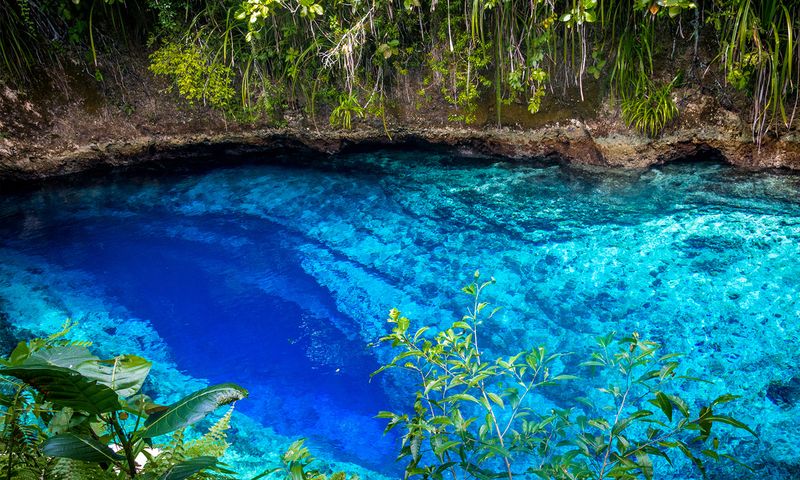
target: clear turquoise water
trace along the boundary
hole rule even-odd
[[[419,323],[444,324],[460,316],[466,306],[457,291],[477,267],[498,279],[492,301],[507,307],[487,332],[487,346],[498,353],[543,344],[550,348],[583,353],[598,333],[635,331],[687,356],[691,368],[715,380],[689,396],[709,397],[725,391],[744,396],[731,412],[755,427],[760,438],[732,438],[731,448],[757,466],[753,476],[734,469],[717,473],[717,478],[800,478],[800,376],[797,351],[800,346],[800,176],[742,173],[715,163],[676,164],[647,171],[613,171],[466,158],[446,153],[385,151],[324,158],[264,158],[256,164],[182,174],[127,175],[0,196],[0,308],[15,326],[34,335],[54,330],[67,315],[81,322],[75,335],[93,338],[101,353],[139,352],[157,361],[151,391],[165,401],[206,382],[235,381],[250,389],[251,397],[239,404],[241,439],[230,460],[241,468],[254,470],[292,437],[307,436],[323,458],[369,468],[368,478],[400,476],[393,459],[396,438],[382,435],[383,423],[372,416],[379,410],[404,406],[403,388],[383,380],[368,383],[368,376],[388,354],[365,347],[385,331],[384,314],[395,305]],[[672,478],[696,476],[680,470]]]

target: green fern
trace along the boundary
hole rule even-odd
[[[163,474],[172,466],[182,461],[186,458],[185,451],[185,437],[184,430],[180,429],[173,433],[169,443],[156,446],[152,454],[145,452],[145,454],[148,458],[141,473],[155,474],[157,476]]]
[[[203,456],[222,457],[229,446],[226,433],[230,426],[231,417],[234,409],[232,406],[202,437],[190,441],[186,441],[184,429],[174,432],[169,442],[165,444],[156,446],[154,450],[144,453],[148,458],[142,470],[143,474],[151,474],[156,476],[164,474],[168,469],[181,462],[190,459]],[[218,474],[200,473],[191,478],[219,478]]]
[[[54,480],[71,480],[75,479],[88,480],[104,480],[118,477],[110,472],[102,470],[97,464],[65,458],[56,458],[48,475],[46,478],[51,478]],[[37,479],[42,477],[33,477]]]
[[[186,458],[190,458],[204,456],[222,457],[229,446],[227,439],[226,431],[230,428],[230,422],[234,409],[233,405],[209,430],[205,435],[198,439],[191,441],[186,444],[184,453]]]

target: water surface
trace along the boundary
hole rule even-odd
[[[160,363],[152,390],[176,395],[204,381],[237,381],[252,392],[237,408],[278,438],[309,437],[323,456],[354,463],[396,478],[395,437],[382,435],[383,423],[373,418],[376,411],[404,405],[403,390],[385,381],[368,382],[369,375],[389,353],[366,347],[385,331],[384,314],[395,305],[420,324],[444,324],[460,317],[466,305],[458,290],[477,267],[498,279],[491,300],[507,307],[487,329],[487,349],[507,353],[542,343],[550,348],[584,353],[596,334],[636,331],[686,355],[691,368],[715,380],[713,384],[690,394],[708,397],[728,390],[744,397],[732,413],[758,428],[759,439],[737,439],[734,447],[746,452],[761,478],[789,478],[800,463],[795,447],[800,442],[798,361],[800,310],[797,287],[800,276],[800,176],[744,173],[713,163],[686,163],[645,171],[613,171],[468,158],[446,153],[385,151],[324,158],[266,158],[256,164],[183,174],[122,176],[0,197],[0,307],[15,325],[37,334],[54,328],[67,315],[81,322],[78,333],[92,338],[103,352],[139,351]],[[729,479],[748,476],[732,469]],[[169,373],[174,364],[182,374]]]

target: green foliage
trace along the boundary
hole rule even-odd
[[[676,58],[693,47],[695,57],[687,78],[701,78],[711,71],[697,57],[701,34],[709,57],[731,86],[746,92],[752,100],[751,126],[756,143],[772,132],[777,136],[797,126],[800,45],[795,41],[800,23],[800,3],[793,0],[638,0],[618,2],[599,0],[507,1],[479,0],[464,2],[378,0],[371,2],[324,2],[320,0],[205,0],[187,3],[176,0],[79,1],[65,0],[12,0],[0,3],[0,77],[22,81],[36,78],[35,69],[61,62],[65,54],[100,81],[111,73],[104,59],[113,58],[120,44],[136,43],[141,31],[152,46],[163,42],[151,58],[151,70],[169,78],[183,97],[221,109],[246,122],[265,116],[279,124],[286,109],[303,109],[314,117],[320,103],[337,111],[332,124],[341,127],[361,114],[351,99],[387,98],[392,86],[413,70],[429,79],[422,96],[430,102],[428,87],[455,108],[450,120],[473,124],[482,98],[493,91],[498,122],[503,106],[517,103],[536,114],[547,91],[565,93],[574,85],[584,100],[584,83],[590,79],[604,88],[604,72],[611,68],[611,91],[628,105],[622,117],[656,102],[662,88],[647,84],[655,78],[673,77]],[[241,108],[233,106],[234,89],[239,90]],[[701,16],[712,26],[705,31],[700,26]],[[674,110],[661,108],[661,113],[671,115]],[[694,30],[684,36],[687,24]]]
[[[677,117],[679,112],[672,97],[672,90],[676,80],[660,87],[649,80],[639,89],[640,93],[624,98],[621,105],[623,119],[627,125],[635,128],[642,133],[654,137],[658,136],[667,124]]]
[[[560,21],[564,22],[570,28],[583,25],[585,23],[594,23],[597,19],[597,12],[598,0],[579,0],[578,2],[574,2],[572,8],[560,17]]]
[[[230,428],[231,417],[235,408],[232,406],[203,436],[197,439],[190,441],[185,445],[183,454],[186,458],[190,458],[198,456],[211,456],[217,458],[222,457],[230,445],[227,441],[226,431]]]
[[[452,82],[447,82],[442,85],[440,90],[445,100],[457,108],[459,113],[451,115],[448,120],[468,124],[475,122],[478,104],[482,91],[492,85],[490,80],[484,75],[485,71],[491,60],[490,54],[491,44],[481,41],[477,41],[465,32],[455,37],[454,49],[444,51],[438,59],[432,56],[428,62],[432,70],[444,78],[449,78]],[[439,34],[443,38],[444,32]]]
[[[725,0],[715,2],[717,8],[707,20],[714,25],[721,37],[720,50],[728,80],[737,88],[751,92],[753,99],[752,128],[754,138],[758,143],[771,128],[778,134],[781,127],[791,128],[796,113],[798,93],[797,88],[800,69],[796,64],[800,47],[795,40],[800,28],[800,5],[797,1],[775,0]]]
[[[255,478],[254,480],[265,477],[274,479],[297,480],[359,480],[359,476],[355,475],[348,476],[345,472],[325,473],[312,467],[315,460],[307,448],[304,444],[304,440],[300,439],[292,444],[283,455],[281,459],[282,466],[265,472]]]
[[[568,360],[562,353],[548,353],[543,346],[507,356],[490,352],[483,344],[482,327],[491,322],[498,308],[491,309],[481,295],[495,280],[481,281],[477,271],[473,282],[462,289],[471,299],[466,316],[437,333],[428,327],[412,329],[411,321],[393,309],[387,319],[393,330],[379,341],[400,351],[392,361],[377,371],[396,370],[409,372],[418,381],[412,412],[381,412],[378,417],[388,419],[387,430],[402,429],[403,437],[399,458],[406,461],[406,476],[433,479],[456,478],[507,478],[531,476],[555,479],[651,479],[654,474],[654,457],[671,461],[676,455],[688,458],[699,470],[705,468],[701,457],[725,458],[715,424],[723,424],[750,431],[748,427],[733,418],[716,413],[719,406],[736,398],[727,394],[707,404],[691,405],[679,395],[685,384],[701,380],[683,375],[679,355],[661,353],[659,345],[635,335],[619,339],[613,334],[597,339],[598,349],[581,366],[596,377],[601,387],[589,399],[559,399],[568,406],[542,408],[563,384],[578,377],[562,372]]]
[[[201,438],[192,441],[186,442],[183,428],[173,433],[169,442],[155,446],[154,451],[158,452],[157,456],[149,455],[141,473],[164,480],[168,478],[175,480],[191,477],[196,479],[215,478],[220,478],[219,474],[230,473],[217,459],[224,454],[228,447],[225,431],[229,428],[231,409]]]
[[[205,51],[193,44],[187,45],[174,42],[167,42],[152,54],[150,69],[153,73],[170,77],[180,94],[191,102],[198,101],[216,108],[226,108],[235,93],[231,85],[233,74],[230,68],[218,62],[216,58],[210,56]]]
[[[179,20],[183,6],[179,0],[147,0],[147,7],[156,14],[159,33],[168,35],[179,31]]]
[[[151,438],[167,434],[174,431],[182,429],[200,420],[222,405],[230,404],[247,396],[247,391],[235,384],[222,384],[211,386],[193,393],[181,399],[155,415],[148,416],[142,429],[135,433],[140,438]]]
[[[352,93],[348,95],[343,94],[339,98],[339,104],[333,109],[329,120],[331,125],[334,126],[346,129],[350,129],[352,126],[352,121],[353,117],[364,118],[366,110],[361,106],[356,96]]]
[[[72,342],[64,339],[72,325],[67,323],[62,331],[47,338],[21,342],[7,359],[1,361],[0,376],[3,386],[0,398],[3,431],[0,440],[0,472],[11,478],[42,478],[133,478],[143,471],[136,458],[142,454],[148,459],[144,474],[159,474],[158,478],[177,480],[205,472],[229,473],[217,460],[227,447],[224,433],[230,422],[230,410],[204,436],[183,446],[183,430],[199,421],[221,406],[232,403],[247,396],[246,390],[232,384],[215,385],[195,392],[169,406],[157,405],[140,392],[152,364],[137,356],[125,354],[105,361],[91,354],[87,342]],[[163,455],[148,448],[153,438],[173,432],[181,447],[166,449]]]
[[[596,339],[597,347],[585,362],[576,365],[567,354],[550,353],[542,346],[508,355],[488,348],[483,333],[499,311],[483,298],[495,280],[482,281],[477,271],[472,282],[461,290],[471,299],[467,314],[443,329],[417,328],[395,308],[389,314],[390,333],[379,339],[398,353],[373,375],[386,371],[410,373],[416,387],[409,412],[379,412],[378,417],[388,420],[387,430],[400,429],[404,432],[398,458],[406,462],[406,476],[431,479],[464,478],[628,479],[652,479],[662,459],[670,463],[682,456],[703,473],[708,460],[735,459],[724,450],[728,432],[720,432],[719,424],[755,434],[749,427],[723,412],[724,406],[738,398],[727,393],[711,401],[692,401],[681,396],[687,385],[705,380],[684,374],[680,355],[663,353],[659,345],[634,333],[621,339],[613,333]],[[246,397],[248,392],[233,384],[216,385],[196,391],[169,406],[159,405],[140,392],[152,365],[140,357],[125,354],[106,361],[91,354],[88,343],[65,340],[72,324],[67,323],[62,331],[47,338],[21,342],[0,365],[0,474],[8,478],[101,479],[137,478],[168,480],[227,478],[232,474],[218,459],[226,453],[233,405],[203,434],[187,441],[187,429],[218,409]],[[359,480],[353,476],[319,467],[301,439],[290,446],[281,459],[281,465],[256,477],[295,480]],[[597,387],[582,397],[562,394],[566,384],[578,378],[577,373],[593,379]],[[169,440],[159,444],[153,442],[169,434]]]

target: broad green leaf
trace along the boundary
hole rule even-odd
[[[423,438],[422,435],[415,434],[411,436],[409,444],[411,453],[412,459],[414,463],[418,462],[420,458],[420,450]]]
[[[448,450],[452,448],[461,444],[461,442],[457,441],[448,441],[440,444],[435,447],[434,452],[437,456],[440,456]]]
[[[171,405],[162,413],[150,415],[147,420],[143,429],[136,433],[139,438],[150,438],[169,433],[197,422],[219,407],[236,401],[245,398],[248,392],[240,386],[230,383],[208,387],[193,393]]]
[[[676,395],[666,395],[670,401],[681,413],[685,417],[689,417],[689,408],[685,401]]]
[[[651,411],[644,410],[640,410],[635,412],[629,416],[619,421],[612,429],[613,434],[616,435],[618,434],[628,427],[631,423],[637,419],[646,417],[652,415]]]
[[[641,452],[636,454],[636,463],[647,480],[651,480],[653,477],[653,466],[652,461],[647,453]]]
[[[121,406],[117,394],[109,388],[70,369],[56,366],[40,365],[25,365],[16,367],[0,369],[0,374],[16,377],[36,389],[48,400],[59,406],[72,408],[73,410],[96,414],[105,413],[120,410]]]
[[[711,404],[712,407],[721,404],[725,403],[730,402],[739,398],[741,397],[737,395],[728,394],[724,394],[713,401]]]
[[[713,459],[717,461],[719,460],[719,454],[716,452],[712,450],[709,449],[705,449],[701,451],[702,454]]]
[[[79,366],[85,362],[99,360],[98,357],[94,356],[86,347],[68,345],[70,346],[54,347],[36,351],[29,356],[23,363],[23,365],[54,366],[77,370]]]
[[[588,421],[588,425],[594,426],[596,428],[600,429],[601,431],[605,431],[609,429],[610,425],[608,421],[602,418],[597,418],[599,419],[593,419]]]
[[[117,454],[104,444],[92,437],[87,435],[79,435],[71,433],[63,433],[52,437],[45,441],[42,447],[42,451],[45,455],[53,457],[68,458],[72,459],[97,463],[112,463],[120,461],[125,458]]]
[[[21,340],[16,347],[9,356],[8,361],[3,361],[3,365],[18,365],[22,363],[30,356],[31,352],[30,348],[28,346],[27,342]]]
[[[492,455],[496,455],[505,458],[510,458],[510,452],[504,448],[497,445],[490,444],[486,444],[482,446],[488,451],[486,458],[488,458]]]
[[[108,360],[96,360],[83,363],[76,369],[85,376],[96,380],[100,383],[111,388],[123,397],[129,397],[137,393],[142,386],[153,364],[140,356],[130,355],[122,355]]]

